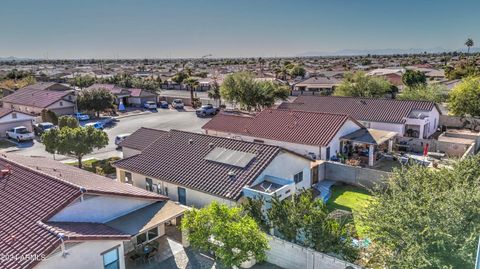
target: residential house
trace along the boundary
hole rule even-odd
[[[201,134],[175,130],[171,130],[166,134],[159,137],[150,144],[139,154],[125,158],[114,163],[117,170],[117,178],[121,181],[152,192],[162,194],[185,205],[199,207],[205,206],[214,201],[231,205],[240,201],[244,197],[262,195],[268,201],[274,194],[283,199],[301,189],[309,189],[316,179],[311,177],[311,160],[281,147]],[[142,132],[136,132],[129,137],[130,143],[134,140],[141,140],[145,138]]]
[[[312,95],[330,95],[338,85],[340,85],[341,81],[335,78],[325,77],[312,77],[293,84],[293,88],[292,95],[305,95],[303,94]]]
[[[54,112],[58,115],[68,115],[74,113],[75,105],[75,95],[73,89],[62,84],[49,82],[41,82],[17,90],[2,99],[3,105],[4,108],[8,108],[28,114],[36,115],[40,115],[42,110],[46,109]]]
[[[433,135],[437,130],[439,123],[439,119],[441,112],[435,103],[427,101],[418,101],[368,98],[347,97],[325,96],[313,96],[311,97],[299,96],[291,103],[282,103],[278,109],[285,109],[307,111],[312,111],[326,113],[340,113],[349,115],[356,120],[362,123],[365,127],[380,130],[398,133],[399,136],[404,136],[420,138],[427,138]]]
[[[367,75],[371,76],[375,76],[382,77],[389,81],[392,84],[398,87],[402,87],[403,85],[402,77],[405,72],[405,68],[378,68],[380,69],[375,69],[368,72]]]
[[[279,146],[293,151],[297,153],[314,159],[329,160],[339,152],[341,152],[340,137],[354,132],[364,127],[357,121],[345,114],[338,114],[276,109],[278,110],[266,110],[254,116],[222,113],[216,116],[202,127],[207,134],[216,136],[229,137],[241,140]]]
[[[168,131],[161,130],[142,127],[133,133],[118,145],[122,148],[123,158],[127,158],[139,154],[152,143],[163,135],[168,134]]]
[[[137,246],[159,238],[164,234],[166,222],[177,223],[186,208],[169,201],[165,196],[150,192],[55,161],[41,157],[29,157],[13,154],[1,154],[0,159],[0,252],[3,256],[0,260],[0,268],[18,269],[33,268],[44,269],[125,268],[125,254]]]
[[[28,130],[33,131],[33,125],[35,118],[33,115],[20,112],[13,110],[9,108],[0,108],[0,136],[5,136],[7,130],[16,127],[21,126],[25,126]]]
[[[135,88],[126,88],[122,87],[112,84],[94,84],[86,89],[105,89],[112,93],[115,97],[115,103],[118,104],[122,103],[127,106],[129,105],[139,107],[143,106],[144,102],[151,101],[157,102],[157,94],[147,91],[143,89]]]

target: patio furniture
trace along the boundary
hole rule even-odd
[[[158,251],[158,249],[152,247],[149,253],[146,253],[144,257],[145,262],[148,262],[150,264],[151,261],[155,259],[155,256]]]

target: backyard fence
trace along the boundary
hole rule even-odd
[[[383,185],[385,181],[390,175],[390,173],[383,171],[360,167],[356,167],[334,162],[323,162],[319,167],[319,181],[323,180],[323,179],[341,182],[352,185],[367,188],[371,188],[377,185]]]
[[[280,267],[288,269],[295,269],[299,268],[306,269],[335,269],[358,268],[362,268],[359,266],[323,253],[288,242],[276,237],[270,237],[269,245],[271,249],[267,251],[267,261]]]

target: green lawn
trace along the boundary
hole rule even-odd
[[[96,159],[91,159],[83,161],[82,162],[83,166],[92,166],[92,162],[93,163],[98,160]],[[72,162],[68,162],[64,164],[66,164],[74,166],[77,166],[78,168],[78,162],[76,161]]]
[[[347,211],[352,212],[353,216],[353,221],[357,231],[358,235],[362,238],[364,235],[365,226],[357,219],[358,215],[363,209],[367,207],[372,197],[367,190],[360,188],[352,186],[332,186],[332,195],[328,201],[326,205],[328,209],[332,211],[336,209],[339,209]]]

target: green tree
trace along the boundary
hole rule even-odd
[[[77,119],[73,117],[69,116],[60,116],[58,120],[58,127],[61,129],[65,127],[75,128],[79,127],[79,123]]]
[[[346,218],[335,218],[330,215],[328,210],[325,205],[320,199],[316,199],[310,190],[306,190],[300,194],[293,195],[292,199],[285,199],[280,201],[278,197],[274,197],[271,203],[271,207],[267,213],[270,226],[275,228],[287,241],[294,242],[314,249],[321,252],[333,253],[349,261],[357,260],[358,252],[352,245],[352,240],[354,233],[353,225],[348,222]]]
[[[76,76],[72,79],[70,83],[75,86],[79,87],[81,89],[87,88],[95,83],[95,78],[91,76],[86,75],[84,76]]]
[[[206,252],[213,252],[216,258],[222,264],[228,267],[238,266],[253,257],[258,261],[262,261],[266,259],[265,251],[268,249],[268,241],[266,236],[259,228],[256,222],[250,216],[243,214],[240,207],[229,207],[226,205],[213,202],[208,206],[201,209],[194,209],[187,211],[182,220],[182,230],[187,231],[187,237],[193,247]]]
[[[424,85],[420,84],[405,88],[399,96],[395,97],[400,100],[408,100],[429,101],[440,103],[445,102],[448,98],[447,90],[445,86],[437,84]]]
[[[457,116],[462,116],[480,117],[480,77],[469,77],[462,80],[462,82],[455,86],[450,93],[448,108],[451,113]]]
[[[467,46],[467,54],[471,53],[470,52],[470,48],[474,46],[474,42],[472,38],[468,38],[465,42],[465,46]]]
[[[413,166],[399,170],[395,170],[384,188],[376,188],[373,192],[375,198],[366,210],[362,218],[363,223],[368,223],[367,234],[375,246],[369,256],[372,257],[371,267],[380,268],[474,268],[475,252],[480,232],[480,156],[476,155],[460,161],[447,168],[433,169],[421,166]]]
[[[298,65],[294,65],[290,70],[289,73],[291,77],[304,77],[306,72],[306,70],[302,67]]]
[[[288,97],[290,92],[288,88],[269,81],[257,81],[253,75],[253,74],[246,72],[238,72],[240,73],[229,74],[224,80],[220,88],[221,96],[227,101],[240,104],[240,108],[248,111],[259,110],[272,106],[276,100],[286,100]]]
[[[94,149],[99,149],[105,147],[108,143],[108,136],[104,131],[98,130],[91,126],[87,127],[77,127],[75,128],[65,127],[58,129],[53,129],[48,132],[45,132],[42,136],[42,140],[46,148],[46,151],[53,154],[60,154],[75,157],[78,161],[78,167],[82,169],[82,158],[86,155],[92,153]]]
[[[43,109],[41,112],[41,117],[43,122],[50,122],[54,124],[54,125],[58,125],[58,117],[56,113],[52,111],[47,109]]]
[[[185,72],[181,71],[177,73],[172,77],[172,81],[173,81],[178,84],[184,83],[183,82],[184,80],[189,77]]]
[[[208,97],[214,100],[215,101],[219,101],[218,105],[221,106],[221,98],[220,87],[216,80],[215,82],[211,85],[211,87],[208,92]]]
[[[99,88],[97,89],[90,89],[84,90],[78,95],[77,99],[78,105],[80,110],[92,111],[96,112],[97,117],[99,117],[100,112],[104,111],[108,109],[114,109],[115,96],[106,89]]]
[[[426,85],[426,77],[424,73],[417,70],[406,70],[406,71],[402,76],[402,80],[403,84],[409,87],[413,87],[419,85]]]
[[[385,79],[380,77],[371,76],[367,76],[364,72],[358,72],[345,74],[345,78],[339,86],[335,88],[334,95],[339,96],[366,97],[370,98],[374,98],[383,97],[386,93],[390,93],[392,88],[392,84]]]
[[[198,80],[192,77],[189,77],[184,80],[183,81],[183,82],[187,87],[190,91],[190,98],[192,106],[195,108],[196,106],[194,103],[194,92],[196,88],[197,88],[199,84]]]

